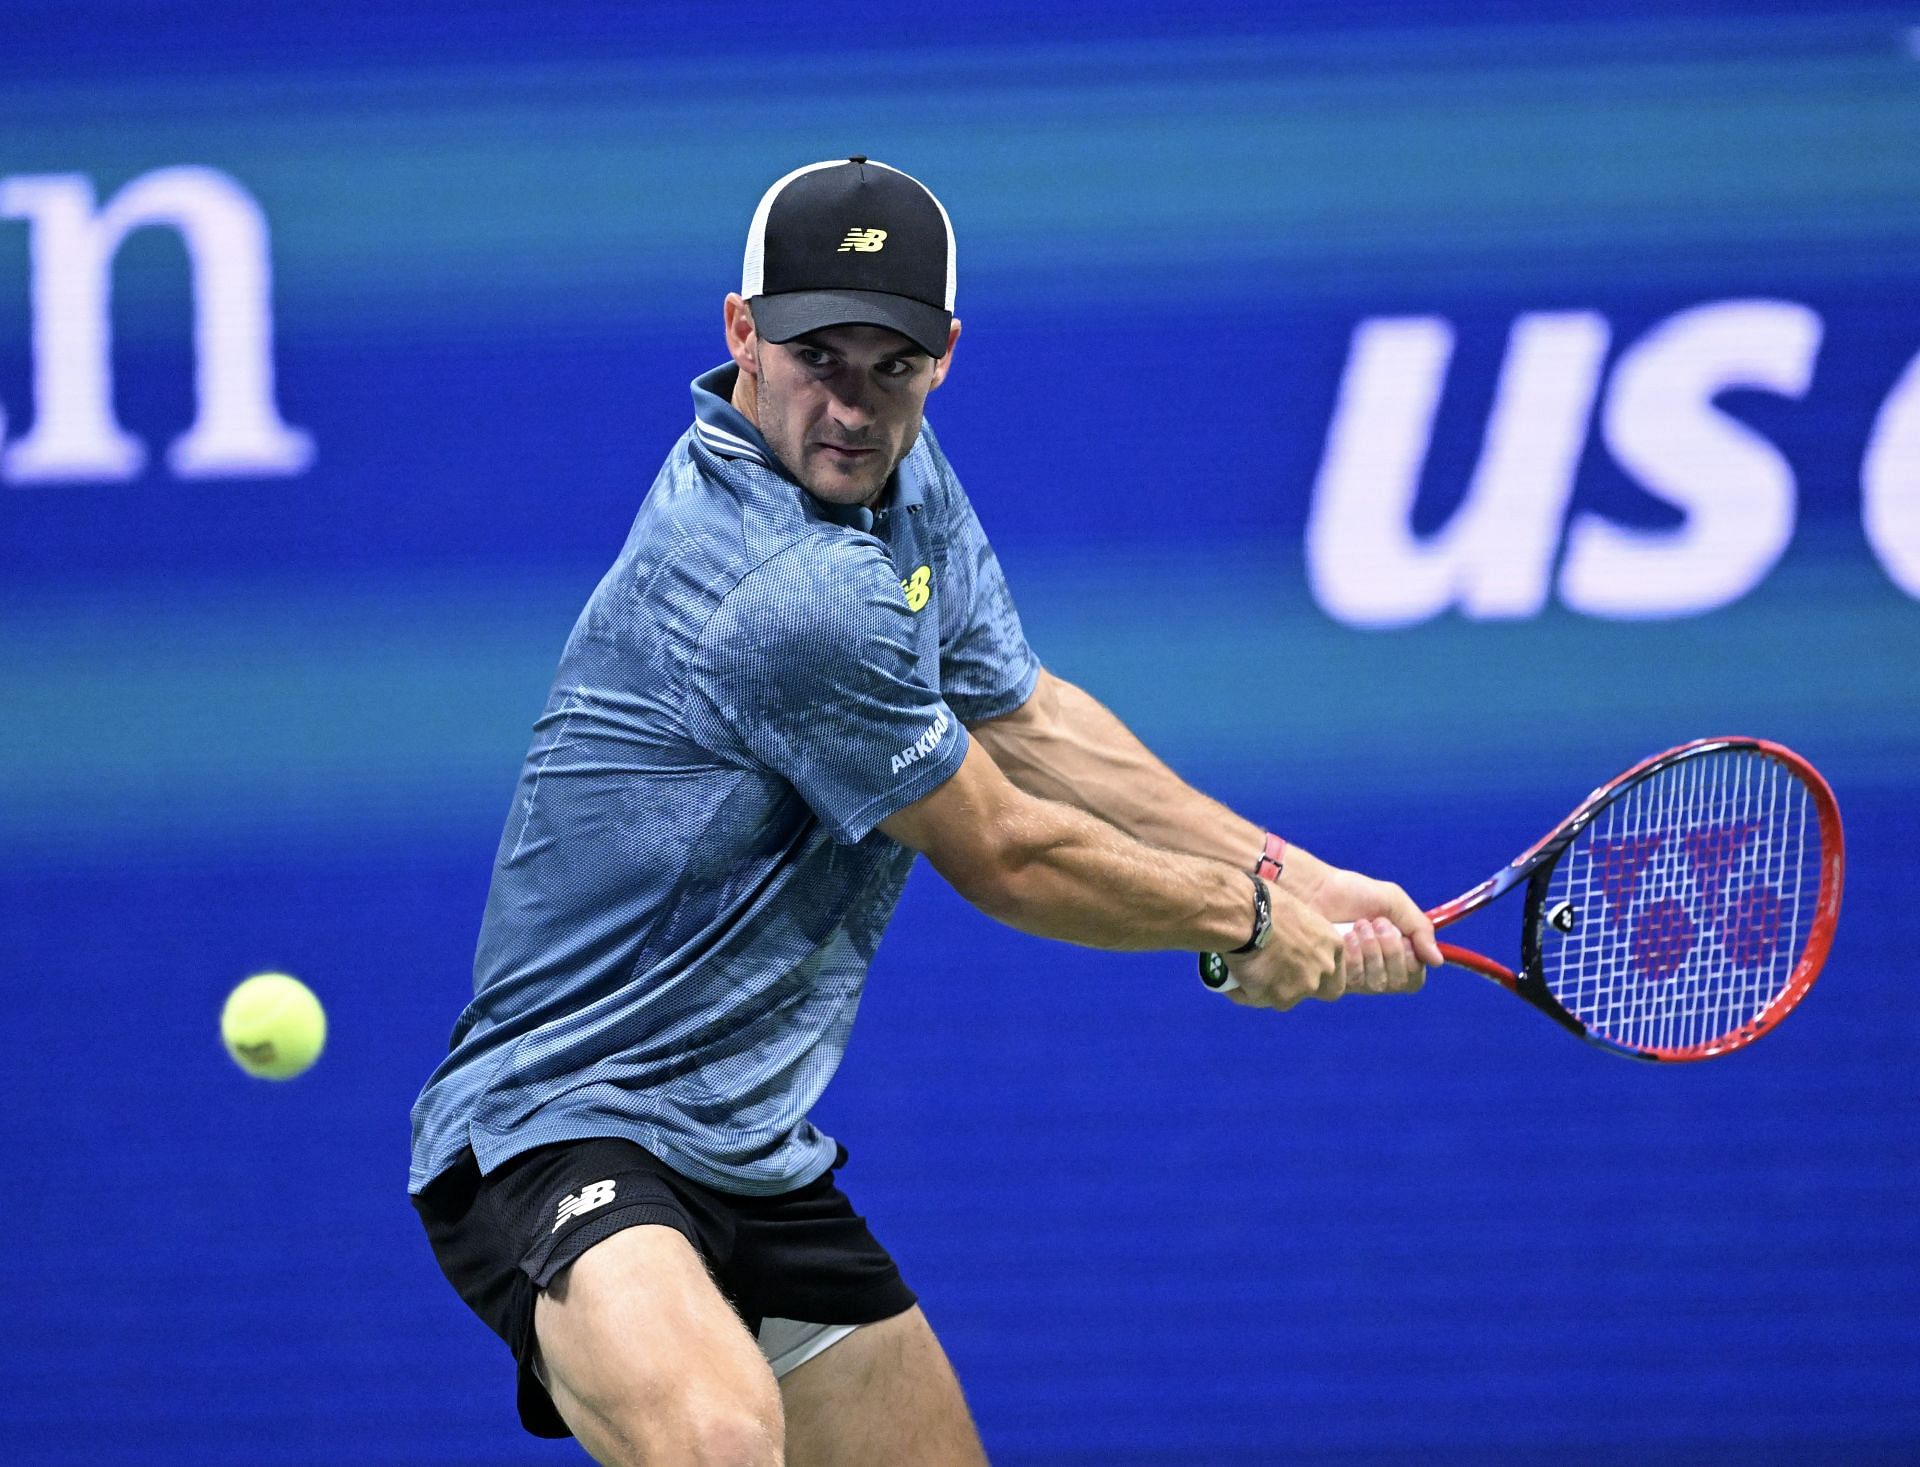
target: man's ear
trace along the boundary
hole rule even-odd
[[[730,355],[743,373],[758,376],[757,340],[750,306],[738,293],[728,293],[723,304],[724,333]]]
[[[961,334],[961,321],[956,317],[950,324],[946,354],[935,363],[933,379],[928,390],[931,391],[944,381],[950,368],[955,346]]]

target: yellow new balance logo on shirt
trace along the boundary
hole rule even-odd
[[[877,252],[881,251],[888,236],[886,230],[871,228],[851,228],[836,252]]]
[[[910,577],[900,582],[909,610],[916,613],[925,606],[930,598],[930,584],[931,572],[929,566],[923,565],[915,570]]]

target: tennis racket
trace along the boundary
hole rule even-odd
[[[1751,737],[1699,739],[1649,758],[1597,789],[1541,841],[1482,883],[1427,913],[1437,929],[1447,927],[1524,883],[1519,968],[1444,942],[1445,962],[1489,978],[1586,1040],[1617,1054],[1653,1061],[1693,1061],[1731,1053],[1771,1030],[1804,998],[1827,958],[1837,921],[1844,873],[1844,841],[1838,806],[1826,781],[1806,760],[1783,746]],[[1238,986],[1220,954],[1202,953],[1201,979],[1218,992]]]

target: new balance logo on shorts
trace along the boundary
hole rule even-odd
[[[556,1231],[570,1218],[579,1216],[603,1206],[614,1199],[616,1188],[616,1180],[603,1180],[582,1188],[579,1192],[567,1195],[559,1203],[556,1221],[549,1233]]]

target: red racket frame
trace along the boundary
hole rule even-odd
[[[1802,756],[1778,743],[1741,735],[1693,740],[1648,758],[1598,788],[1536,844],[1480,885],[1427,913],[1439,930],[1482,908],[1556,858],[1604,807],[1629,787],[1684,759],[1730,750],[1753,750],[1789,768],[1813,796],[1821,834],[1820,884],[1807,945],[1786,984],[1759,1015],[1733,1031],[1694,1045],[1636,1049],[1594,1035],[1554,1000],[1541,978],[1513,969],[1481,953],[1449,943],[1439,944],[1445,962],[1493,981],[1603,1049],[1632,1058],[1673,1063],[1717,1057],[1745,1046],[1774,1028],[1809,990],[1828,957],[1836,927],[1844,878],[1844,835],[1837,803],[1824,777]]]

